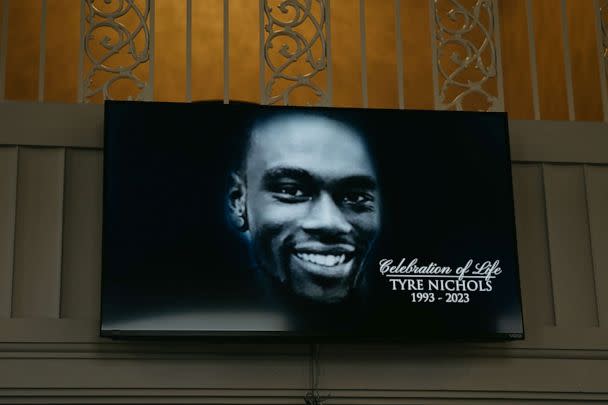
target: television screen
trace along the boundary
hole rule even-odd
[[[109,102],[105,104],[103,255],[101,335],[115,337],[181,335],[187,336],[388,339],[515,339],[523,336],[507,121],[505,113],[490,113],[262,106],[252,104]]]

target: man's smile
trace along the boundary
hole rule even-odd
[[[344,263],[346,258],[346,254],[337,255],[325,254],[303,253],[296,252],[297,257],[305,261],[324,266],[332,267],[340,264]]]
[[[295,247],[291,255],[293,265],[299,268],[305,273],[324,278],[341,278],[346,276],[352,272],[355,255],[355,250],[354,246],[347,244],[326,245],[322,243],[310,242],[311,243],[300,244]]]

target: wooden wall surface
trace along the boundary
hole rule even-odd
[[[602,121],[608,120],[608,100],[602,101],[602,88],[608,78],[600,65],[600,54],[606,52],[596,25],[598,0],[501,0],[496,3],[500,23],[499,40],[502,63],[505,110],[515,119]],[[398,108],[400,91],[406,108],[429,109],[434,108],[432,11],[428,0],[399,0],[397,9],[396,0],[331,0],[330,5],[332,87],[326,86],[327,72],[322,72],[314,82],[332,94],[332,106],[364,106],[366,93],[369,107]],[[8,5],[5,93],[5,100],[72,102],[78,100],[80,44],[80,3],[73,0],[54,0],[46,2],[45,44],[40,41],[42,0],[6,0]],[[229,99],[257,102],[261,100],[259,78],[260,62],[260,13],[258,0],[229,0],[227,55],[224,55],[224,0],[192,0],[191,96],[193,100],[223,99],[225,83]],[[184,0],[155,0],[153,99],[159,101],[187,101],[187,6]],[[137,93],[133,86],[114,87],[113,98],[125,99]],[[476,97],[463,108],[475,110],[487,108],[485,97]],[[448,66],[454,50],[463,58],[463,49],[447,47],[440,62]],[[438,2],[445,21],[452,1],[442,0]],[[146,81],[150,78],[147,63],[138,68],[137,75]],[[105,34],[114,39],[115,33],[102,30],[94,33],[99,41]],[[478,43],[483,28],[473,24],[474,37]],[[278,51],[283,43],[293,47],[294,42],[276,40],[273,49]],[[295,98],[293,104],[305,105],[315,98]],[[106,52],[98,46],[92,46],[97,59]],[[121,63],[128,66],[130,57],[123,51]],[[85,56],[83,68],[86,74],[92,66]],[[451,28],[463,23],[457,12]],[[471,8],[477,1],[459,0],[466,7]],[[312,30],[299,27],[306,37],[312,37]],[[492,94],[497,95],[495,76],[491,81]],[[40,75],[41,50],[44,57],[44,73]],[[105,6],[99,2],[104,9],[116,7],[117,1]],[[147,1],[131,0],[141,8]],[[402,77],[399,77],[398,59],[402,61]],[[281,1],[269,0],[269,4],[276,8]],[[266,66],[265,79],[269,81],[270,73]],[[101,103],[102,97],[96,97],[91,101]],[[532,100],[538,99],[537,112]],[[366,38],[362,47],[362,30]]]
[[[102,107],[97,105],[42,104],[6,102],[0,104],[0,403],[300,403],[310,384],[309,345],[218,344],[190,342],[119,342],[98,338],[102,172]],[[511,121],[514,188],[526,339],[522,341],[484,344],[320,345],[320,386],[322,392],[331,396],[327,404],[482,403],[573,403],[608,400],[608,126],[602,122]]]

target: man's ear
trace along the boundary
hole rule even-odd
[[[245,232],[248,228],[248,225],[246,207],[246,188],[245,183],[240,174],[233,172],[231,175],[231,184],[228,193],[228,198],[229,214],[230,220],[235,227],[241,231]]]

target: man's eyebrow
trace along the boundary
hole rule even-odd
[[[353,175],[340,179],[335,182],[337,187],[346,189],[353,188],[357,188],[373,190],[377,189],[377,182],[375,178],[371,176],[367,175]]]
[[[294,167],[274,167],[265,171],[261,182],[266,183],[271,182],[283,178],[290,178],[296,180],[309,181],[313,181],[314,177],[307,171],[303,169]]]
[[[308,182],[320,183],[323,181],[304,169],[295,167],[286,167],[282,166],[269,169],[264,173],[262,180],[263,184],[268,184],[283,178],[287,178],[299,181]],[[377,181],[372,175],[353,175],[331,181],[332,186],[342,189],[360,188],[361,189],[375,190],[377,187]]]

